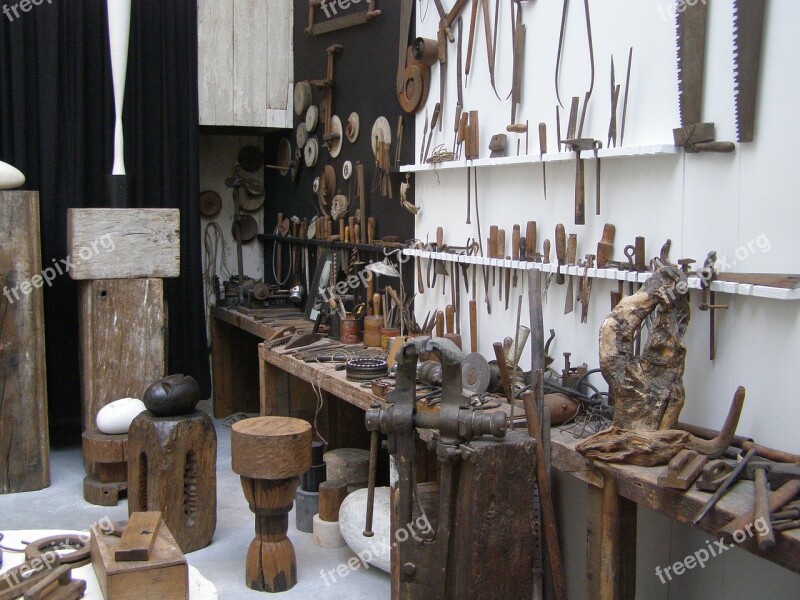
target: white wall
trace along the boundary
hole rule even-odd
[[[541,164],[478,169],[481,221],[484,245],[490,223],[505,228],[509,246],[513,223],[539,222],[539,251],[544,238],[554,239],[555,224],[563,222],[568,233],[578,233],[578,256],[594,252],[605,222],[617,225],[614,259],[624,259],[621,249],[638,235],[646,236],[648,257],[656,256],[667,237],[673,239],[671,258],[691,257],[701,262],[711,249],[735,264],[730,269],[739,272],[799,272],[798,203],[792,140],[798,139],[800,124],[792,109],[800,89],[800,57],[794,45],[795,28],[800,21],[800,3],[792,0],[773,0],[768,7],[755,142],[738,146],[735,153],[608,159],[602,163],[602,212],[594,216],[594,162],[586,161],[587,225],[573,225],[574,161],[547,164],[548,198],[542,198]],[[800,354],[800,303],[717,294],[730,310],[717,313],[717,359],[708,361],[708,314],[698,311],[699,293],[692,292],[692,322],[685,339],[688,349],[685,382],[688,397],[681,420],[715,428],[722,424],[736,386],[746,386],[747,396],[739,430],[764,444],[800,454],[800,403],[793,396],[795,362]],[[634,50],[625,140],[626,146],[672,143],[672,128],[678,126],[675,32],[669,0],[594,0],[591,4],[597,78],[583,134],[606,141],[610,106],[610,53],[614,53],[617,82],[624,84],[628,47]],[[793,597],[800,577],[737,549],[665,586],[654,575],[655,565],[666,565],[701,547],[706,535],[643,510],[639,520],[639,598],[656,599]],[[531,121],[530,152],[538,154],[536,124],[547,121],[550,151],[556,148],[554,72],[562,1],[540,0],[522,5],[527,32],[523,99],[516,121]],[[710,4],[703,121],[715,121],[718,140],[735,140],[733,90],[732,1],[716,0]],[[437,225],[445,227],[445,241],[456,246],[477,235],[474,211],[471,226],[465,225],[466,170],[416,174],[415,201],[423,207],[416,224],[416,237],[434,239]],[[560,361],[561,352],[572,351],[572,362],[597,366],[597,332],[609,309],[609,294],[615,283],[595,280],[587,325],[580,323],[580,304],[571,315],[563,315],[565,287],[552,284],[545,310],[545,329],[555,328],[558,335],[550,352]],[[490,88],[482,26],[476,36],[476,55],[464,94],[466,110],[480,110],[482,158],[487,157],[490,136],[504,131],[510,119],[510,101],[498,102]],[[571,582],[572,597],[582,597],[585,535],[585,485],[561,476],[562,517],[568,525],[567,562],[579,579]],[[561,79],[562,99],[567,107],[571,95],[583,96],[589,81],[582,2],[571,2]],[[515,311],[501,311],[493,290],[491,317],[480,313],[479,351],[492,357],[491,344],[514,332]],[[511,41],[508,2],[502,2],[496,84],[503,99],[511,86]],[[455,97],[455,47],[451,47],[444,131],[432,140],[451,147]],[[418,314],[442,307],[446,299],[438,292],[425,294],[416,301]],[[434,37],[438,19],[431,3],[425,20],[416,24],[424,37]],[[434,66],[428,106],[430,113],[438,98],[438,67]],[[416,116],[418,157],[425,111]],[[479,275],[479,310],[484,310],[482,284]],[[510,153],[515,153],[515,135],[509,134]],[[527,322],[527,302],[523,303],[523,323]]]

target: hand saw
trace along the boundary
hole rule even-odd
[[[737,142],[753,142],[755,121],[761,50],[762,45],[766,0],[734,0],[734,11],[735,113]]]

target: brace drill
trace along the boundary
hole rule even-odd
[[[442,338],[418,338],[404,345],[399,352],[396,389],[386,397],[391,406],[384,408],[375,406],[366,412],[366,428],[376,437],[379,431],[388,436],[387,450],[395,457],[399,474],[399,499],[397,509],[397,527],[402,528],[412,523],[414,503],[419,501],[416,487],[415,458],[416,427],[434,430],[433,446],[436,451],[439,467],[439,520],[437,532],[421,536],[415,532],[402,541],[397,537],[396,542],[400,563],[400,582],[410,593],[401,597],[443,600],[448,597],[446,576],[449,552],[449,544],[460,460],[474,460],[474,450],[467,444],[474,438],[486,435],[504,438],[507,427],[507,416],[503,412],[491,413],[471,408],[469,398],[463,396],[460,359],[464,355],[453,342]],[[422,352],[435,352],[442,364],[442,399],[439,413],[417,413],[415,396],[417,359]]]

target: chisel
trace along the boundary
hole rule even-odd
[[[555,234],[556,254],[557,264],[556,283],[560,285],[565,283],[565,277],[562,271],[562,267],[565,265],[566,245],[566,237],[564,225],[560,223],[556,225]]]
[[[512,231],[512,249],[511,247],[512,254],[511,258],[515,261],[520,261],[520,225],[514,224]],[[513,287],[516,291],[518,284],[518,276],[517,269],[513,269]]]
[[[534,261],[536,252],[537,240],[537,226],[536,221],[528,221],[526,227],[525,245],[526,251],[526,257],[528,261]]]
[[[505,272],[505,310],[508,310],[509,306],[509,300],[511,280],[511,273],[512,269],[506,267]],[[511,260],[511,256],[505,256],[506,260]]]
[[[495,257],[502,262],[505,256],[505,229],[498,229],[497,236],[497,245],[495,251]],[[503,298],[503,281],[504,271],[503,267],[499,267],[499,301],[502,302]]]
[[[489,233],[487,254],[489,259],[496,258],[496,253],[498,233],[498,225],[491,225]],[[496,269],[492,268],[492,286],[496,286],[496,275],[495,270]]]
[[[589,270],[594,267],[595,254],[586,254],[586,259],[582,284],[581,297],[582,308],[581,313],[581,323],[587,323],[588,319],[588,309],[593,279],[587,275]]]
[[[542,121],[539,125],[539,145],[540,151],[539,156],[542,166],[543,189],[544,195],[544,199],[546,200],[547,185],[546,184],[546,164],[543,159],[543,155],[547,153],[547,142],[546,123]]]
[[[566,256],[567,269],[576,263],[577,255],[577,234],[571,233],[568,237],[567,243]],[[574,290],[573,279],[567,272],[567,289],[564,312],[565,315],[571,313],[574,309]]]
[[[543,251],[542,260],[543,264],[550,264],[550,257],[551,243],[549,239],[545,239],[543,243]],[[547,277],[543,294],[545,301],[547,300],[547,292],[551,282],[554,275],[551,271]]]

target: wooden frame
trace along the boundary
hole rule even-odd
[[[376,9],[376,0],[370,0],[367,9],[363,11],[353,12],[337,17],[332,18],[328,17],[324,22],[315,23],[315,19],[316,9],[328,4],[332,5],[337,4],[345,11],[350,5],[362,1],[359,0],[309,0],[309,21],[305,33],[315,36],[367,23],[373,19],[381,15],[381,11]]]

